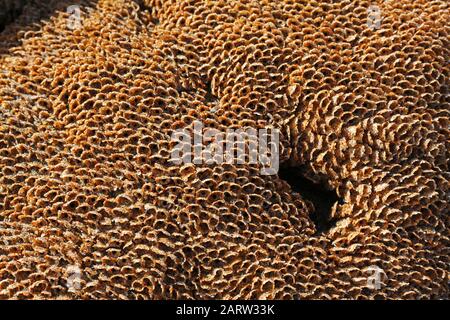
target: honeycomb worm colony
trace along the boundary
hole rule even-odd
[[[379,1],[235,0],[174,0],[22,1],[0,0],[0,123],[0,299],[102,299],[214,299],[392,298],[409,299],[448,298],[449,263],[450,105],[450,1],[406,0]],[[173,131],[190,126],[195,120],[221,131],[243,127],[280,129],[279,155],[281,171],[292,179],[283,179],[282,174],[261,176],[258,164],[173,164],[170,160]],[[335,198],[322,219],[312,219],[331,192]],[[314,201],[306,197],[308,183],[321,187]],[[381,271],[378,286],[371,286],[371,267]],[[378,7],[376,24],[369,8]]]

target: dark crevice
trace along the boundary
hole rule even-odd
[[[159,24],[160,22],[158,18],[154,16],[154,15],[152,12],[152,7],[147,4],[146,4],[144,0],[136,0],[134,1],[138,4],[140,12],[142,13],[146,12],[150,18],[150,22],[155,26]],[[145,20],[147,19],[143,19],[141,16],[141,20]]]
[[[314,223],[316,230],[316,234],[323,234],[327,232],[336,225],[337,219],[331,217],[332,206],[337,202],[342,205],[343,201],[336,194],[335,190],[331,190],[325,182],[321,182],[317,183],[305,177],[303,167],[286,167],[284,168],[280,168],[279,175],[280,178],[288,183],[293,191],[298,193],[304,199],[312,203],[314,210],[310,215],[310,218]]]
[[[27,2],[26,0],[20,0],[22,1],[17,1],[11,2],[11,6],[9,7],[0,7],[0,33],[4,30],[7,25],[15,21],[17,17],[18,17],[22,14],[23,10],[24,7]]]
[[[210,103],[215,102],[217,101],[217,97],[212,93],[211,83],[209,82],[207,82],[206,87],[205,102],[206,104]]]
[[[136,0],[134,1],[138,4],[140,11],[149,11],[150,8],[149,7],[145,2],[144,0]]]

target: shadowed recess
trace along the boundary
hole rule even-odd
[[[341,203],[342,201],[336,194],[335,190],[329,190],[325,183],[316,183],[302,175],[302,171],[300,167],[286,167],[284,168],[280,168],[279,177],[290,185],[291,189],[295,192],[300,194],[303,199],[307,200],[313,204],[314,210],[310,215],[310,217],[314,224],[316,229],[316,234],[322,234],[327,232],[336,225],[337,219],[330,218],[333,205],[337,202]]]
[[[17,17],[21,15],[23,11],[23,8],[28,1],[24,0],[15,0],[11,1],[5,0],[7,1],[0,1],[0,32],[3,31],[6,25],[14,21]]]

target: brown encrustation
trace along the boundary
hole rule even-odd
[[[403,0],[389,1],[246,1],[147,1],[115,0],[79,1],[82,22],[78,29],[68,28],[69,13],[64,10],[74,1],[31,1],[0,36],[0,298],[86,298],[155,299],[190,298],[202,299],[393,298],[410,299],[447,298],[449,273],[449,128],[450,18],[448,1]],[[270,126],[280,129],[280,159],[282,167],[302,168],[302,175],[335,191],[340,200],[334,205],[330,216],[338,222],[331,229],[319,233],[310,217],[315,208],[277,175],[261,176],[259,165],[174,165],[170,160],[173,130],[187,127],[198,121],[222,131],[244,127],[263,128]],[[384,271],[380,289],[368,287],[368,270],[374,266]],[[378,29],[368,25],[368,8],[378,4],[382,19]],[[78,267],[80,281],[74,289],[67,285],[68,273]]]

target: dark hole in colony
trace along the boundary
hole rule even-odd
[[[4,10],[5,8],[0,8],[4,11],[0,13],[0,32],[3,31],[7,24],[12,23],[15,19],[21,15],[23,11],[23,7],[24,7],[27,1],[23,0],[19,0],[14,2],[13,2],[11,6],[7,9],[9,10]]]
[[[217,100],[217,98],[212,92],[211,82],[207,82],[206,89],[205,102],[208,103],[213,102]]]
[[[330,190],[325,183],[316,183],[305,177],[302,173],[301,167],[289,167],[285,168],[280,168],[279,175],[280,178],[288,183],[293,191],[299,193],[303,199],[310,201],[314,207],[314,211],[309,215],[316,228],[316,234],[320,234],[328,232],[333,227],[336,225],[337,219],[331,219],[331,210],[333,205],[337,202],[342,203],[342,200],[339,198],[334,190]]]

